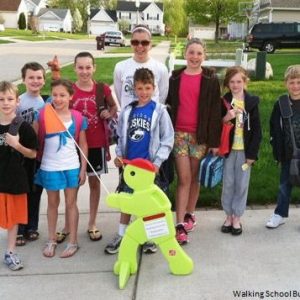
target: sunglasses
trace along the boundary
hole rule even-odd
[[[137,46],[141,44],[141,45],[145,47],[150,45],[150,41],[148,40],[140,40],[142,41],[136,40],[131,40],[131,45],[133,46]]]

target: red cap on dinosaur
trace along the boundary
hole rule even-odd
[[[122,162],[125,164],[133,165],[134,166],[143,169],[153,172],[155,172],[155,168],[153,164],[149,161],[145,159],[140,158],[136,158],[136,159],[129,160],[125,159],[122,159]]]

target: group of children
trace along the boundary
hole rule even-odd
[[[221,229],[222,233],[242,234],[241,218],[246,206],[251,167],[257,159],[262,136],[258,109],[259,98],[246,92],[248,79],[246,71],[240,67],[228,68],[224,80],[224,86],[229,91],[221,98],[219,82],[215,72],[202,66],[205,56],[205,46],[201,40],[193,38],[188,41],[185,50],[186,67],[174,71],[169,79],[167,67],[149,56],[151,45],[151,33],[145,26],[137,26],[132,33],[131,44],[133,51],[133,57],[117,63],[114,73],[114,84],[117,100],[121,109],[119,116],[115,164],[122,173],[123,159],[145,158],[154,164],[158,180],[161,175],[162,164],[173,154],[177,176],[176,203],[176,239],[182,245],[188,242],[188,233],[194,230],[196,224],[195,211],[200,190],[198,175],[201,160],[209,151],[217,156],[223,122],[230,122],[234,125],[230,138],[230,151],[225,160],[221,201],[226,217]],[[100,175],[107,172],[107,161],[109,154],[106,121],[117,113],[117,105],[108,86],[104,84],[101,88],[106,105],[100,109],[97,100],[100,85],[93,78],[96,68],[93,56],[88,52],[80,52],[75,58],[73,66],[78,79],[73,83],[64,79],[54,80],[51,84],[51,104],[45,104],[40,92],[45,83],[45,70],[37,63],[27,63],[22,70],[22,76],[27,91],[19,97],[15,86],[7,82],[0,82],[0,226],[8,230],[8,241],[4,261],[10,269],[17,270],[24,267],[15,252],[15,247],[39,238],[38,227],[39,205],[42,189],[46,190],[48,198],[48,240],[43,251],[44,257],[54,257],[57,243],[63,242],[69,235],[69,240],[60,257],[65,258],[74,255],[78,249],[77,232],[79,216],[76,200],[79,186],[84,184],[87,174],[90,191],[90,212],[87,233],[92,242],[100,240],[103,236],[95,224],[100,197]],[[286,128],[282,127],[278,104],[275,104],[271,119],[271,134],[276,158],[282,165],[278,205],[267,227],[275,228],[284,222],[282,218],[287,217],[290,192],[292,187],[288,182],[288,170],[291,157],[286,150],[290,145]],[[290,66],[285,75],[285,81],[295,115],[293,123],[297,131],[297,116],[300,97],[300,66]],[[113,254],[117,252],[130,220],[130,215],[121,214],[118,233],[105,248],[106,253]],[[56,230],[60,199],[59,190],[64,190],[66,207],[64,228],[60,231]],[[47,111],[54,109],[57,117],[64,129],[57,132],[47,132]],[[22,116],[26,122],[22,123],[16,136],[10,134],[10,124],[14,122],[17,115]],[[143,247],[145,253],[157,252],[155,244],[148,241]],[[132,193],[131,189],[121,180],[118,191]]]

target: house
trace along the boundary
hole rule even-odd
[[[25,0],[1,0],[0,3],[0,13],[1,15],[4,19],[5,20],[4,24],[5,28],[18,28],[18,24],[19,16],[22,12],[23,13],[25,14],[26,22],[27,24],[28,11],[27,7],[26,2]]]
[[[207,25],[193,24],[195,23],[191,22],[189,24],[189,35],[192,37],[198,38],[206,40],[214,40],[215,36],[215,31],[216,33],[215,27],[216,27],[214,23],[211,23]],[[228,33],[227,28],[225,25],[220,25],[219,30],[219,37],[223,37],[227,36]]]
[[[152,33],[164,34],[165,28],[163,21],[163,3],[159,2],[153,2],[155,1],[150,2],[130,1],[118,1],[116,11],[118,20],[124,20],[128,21],[129,25],[129,31],[137,24],[143,24],[147,25]]]
[[[96,9],[92,9],[90,13],[90,19],[88,23],[88,32],[93,35],[99,35],[107,31],[114,31],[118,30],[118,22],[115,10]]]
[[[263,22],[267,23],[272,22],[300,22],[300,0],[284,0],[286,1],[278,0],[255,0],[252,13],[253,16],[251,20],[251,25],[259,22]]]
[[[47,0],[25,0],[27,6],[28,14],[34,16],[38,15],[40,9],[45,8],[46,8]]]
[[[69,9],[64,9],[46,8],[42,8],[39,12],[37,16],[38,18],[38,30],[41,31],[55,31],[68,32],[72,32],[72,25],[73,19],[71,15],[71,13]]]

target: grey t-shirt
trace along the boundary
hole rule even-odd
[[[26,92],[20,96],[20,105],[19,105],[17,110],[17,114],[23,117],[25,121],[29,123],[30,124],[34,123],[33,122],[37,117],[38,112],[43,108],[45,104],[43,98],[40,96],[33,96]]]

